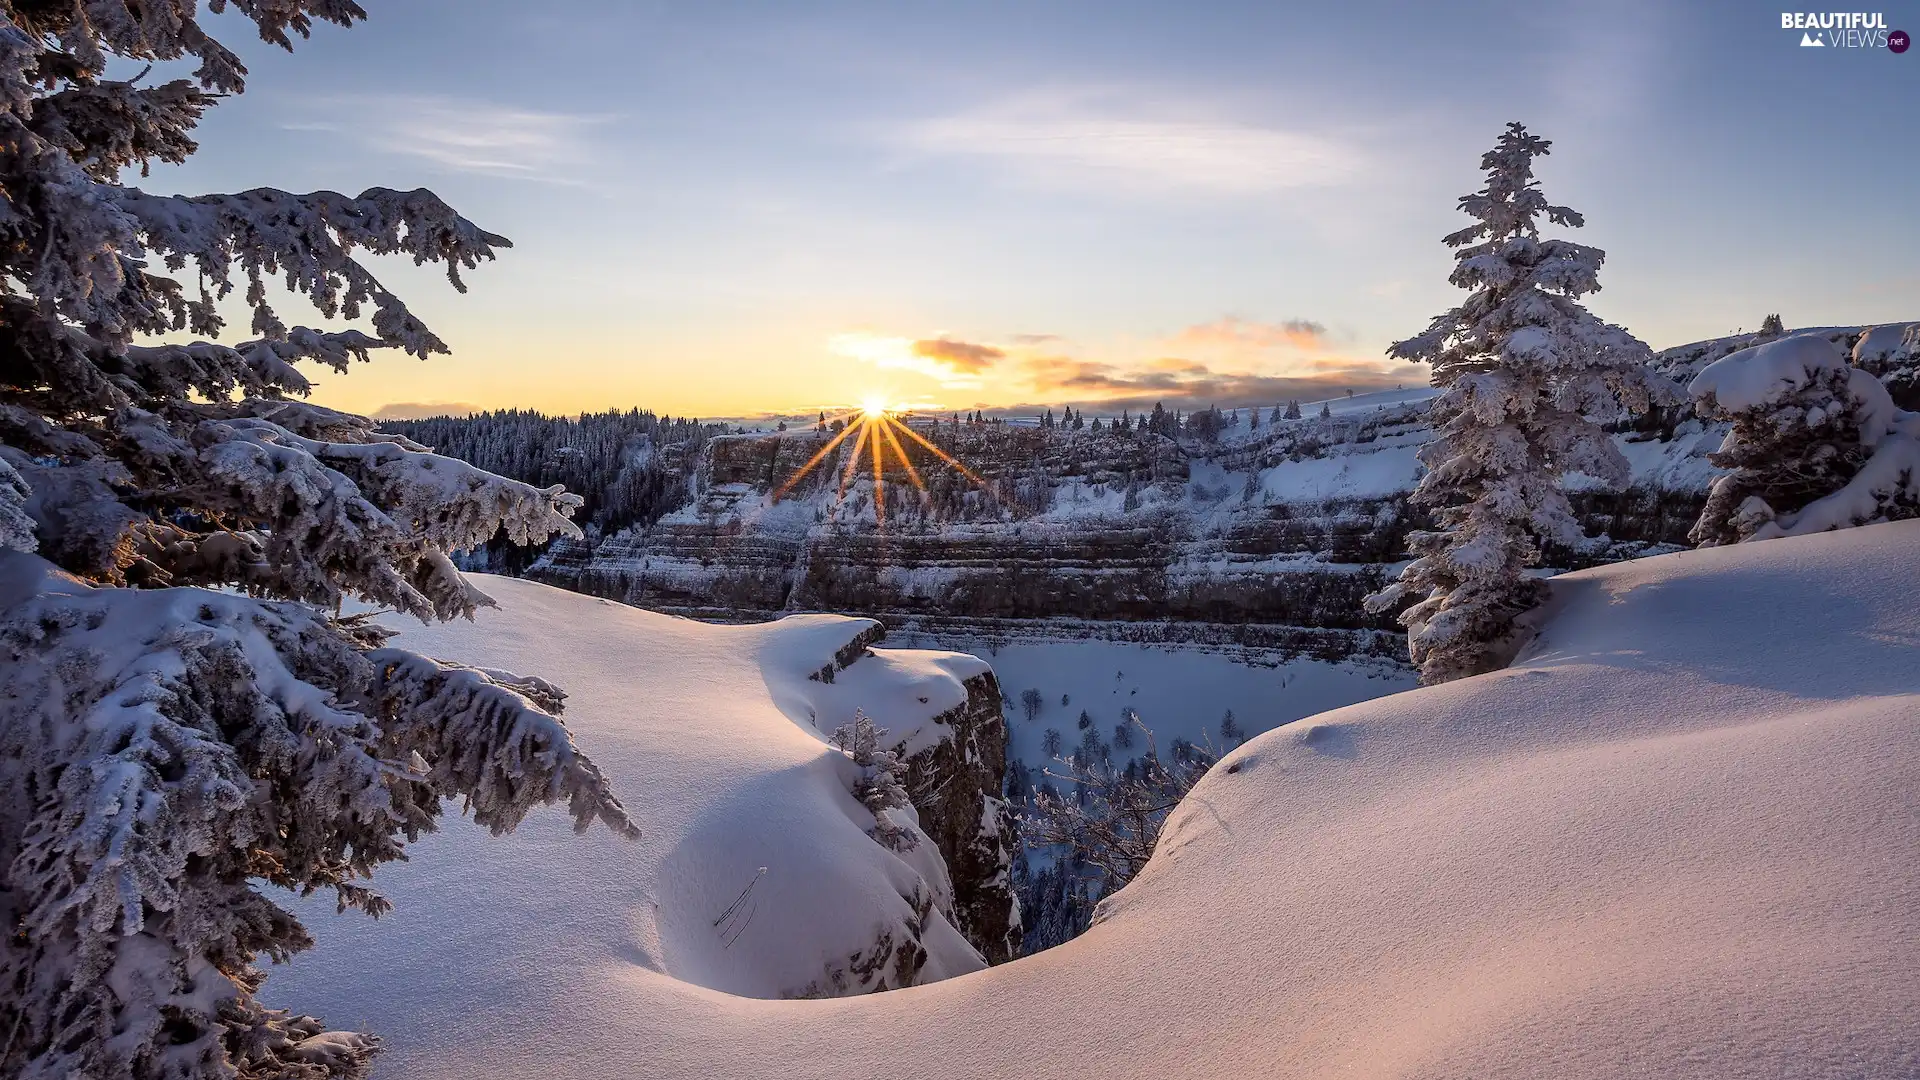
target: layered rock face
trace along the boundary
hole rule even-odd
[[[649,529],[620,533],[592,546],[557,543],[530,574],[554,584],[691,617],[748,621],[804,609],[857,613],[931,632],[972,633],[1048,619],[1054,631],[1133,639],[1235,643],[1335,659],[1355,654],[1393,655],[1402,647],[1391,621],[1364,613],[1360,600],[1384,582],[1418,518],[1405,501],[1418,473],[1413,454],[1426,437],[1423,404],[1414,392],[1345,401],[1331,418],[1239,425],[1210,445],[1139,433],[1045,430],[1017,425],[914,424],[915,431],[965,468],[965,474],[910,439],[884,457],[876,486],[870,448],[856,458],[849,438],[802,477],[800,470],[830,439],[814,432],[712,439],[690,503]],[[1638,436],[1646,489],[1593,502],[1621,540],[1682,543],[1709,476],[1698,459],[1714,441],[1696,426],[1692,431]]]
[[[558,542],[530,573],[546,582],[701,619],[750,620],[801,609],[859,613],[925,631],[975,637],[1050,619],[1049,631],[1133,639],[1233,643],[1333,659],[1358,653],[1392,655],[1403,646],[1389,617],[1364,614],[1360,601],[1394,571],[1420,515],[1406,501],[1420,471],[1413,454],[1427,439],[1424,388],[1332,401],[1325,417],[1311,404],[1304,419],[1250,422],[1246,412],[1216,440],[1174,439],[1142,432],[911,420],[912,436],[881,439],[877,483],[873,446],[848,437],[815,462],[832,437],[815,431],[715,438],[707,444],[687,503],[650,528],[619,533],[591,546]],[[1572,477],[1573,501],[1601,542],[1589,550],[1548,552],[1552,564],[1567,569],[1683,545],[1716,471],[1705,459],[1723,435],[1682,410],[1640,422],[1615,436],[1634,468],[1629,490],[1603,493]],[[1898,394],[1910,397],[1920,380],[1920,323],[1805,330],[1830,336]],[[1739,335],[1665,350],[1654,364],[1682,385],[1706,363],[1763,339]]]
[[[967,680],[968,703],[934,720],[950,729],[951,735],[938,745],[908,757],[907,786],[925,832],[934,839],[947,865],[954,891],[952,918],[957,928],[991,965],[1014,958],[1021,939],[1020,912],[1010,874],[1012,855],[1019,847],[1008,805],[997,795],[1006,767],[1007,738],[998,683],[990,673]]]

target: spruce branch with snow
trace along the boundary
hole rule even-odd
[[[1707,366],[1688,386],[1698,414],[1732,423],[1711,462],[1729,472],[1716,479],[1690,538],[1702,546],[1715,546],[1920,516],[1920,415],[1897,409],[1881,379],[1857,366],[1827,337],[1811,334],[1778,339],[1735,352]]]
[[[1436,438],[1418,454],[1426,470],[1413,499],[1432,510],[1439,528],[1410,536],[1412,560],[1396,583],[1367,599],[1369,610],[1386,611],[1412,601],[1399,616],[1424,682],[1438,683],[1495,667],[1516,616],[1538,602],[1541,586],[1526,574],[1544,540],[1578,547],[1586,541],[1560,485],[1565,474],[1577,471],[1615,488],[1627,480],[1627,462],[1594,418],[1636,413],[1677,399],[1676,388],[1646,366],[1652,352],[1628,331],[1592,316],[1578,300],[1598,290],[1602,250],[1539,235],[1540,219],[1571,228],[1585,224],[1578,212],[1548,203],[1534,180],[1533,164],[1551,145],[1513,122],[1482,160],[1487,185],[1458,204],[1476,223],[1443,238],[1456,251],[1451,283],[1471,292],[1461,305],[1436,317],[1424,332],[1390,347],[1393,358],[1433,364],[1432,383],[1442,391],[1431,406]]]
[[[309,362],[342,372],[380,348],[427,356],[447,347],[375,278],[364,257],[395,254],[444,265],[452,282],[505,246],[425,190],[157,196],[120,183],[124,173],[193,154],[195,125],[218,98],[244,90],[245,67],[200,25],[196,0],[89,0],[84,4],[0,0],[0,594],[0,1002],[0,1074],[37,1078],[347,1077],[364,1075],[378,1041],[259,1003],[257,957],[280,961],[312,944],[304,927],[258,886],[333,893],[340,906],[378,915],[389,906],[367,879],[434,825],[447,797],[499,833],[540,805],[563,803],[578,824],[635,830],[605,779],[556,718],[562,694],[540,681],[441,663],[384,645],[385,631],[337,611],[350,596],[431,620],[469,615],[490,601],[457,573],[449,556],[502,534],[520,544],[573,534],[574,496],[497,477],[341,413],[304,403]],[[321,21],[347,26],[365,15],[352,0],[233,0],[229,6],[268,42],[288,48]],[[154,345],[152,334],[222,332],[217,302],[243,283],[256,341]],[[278,314],[269,281],[331,318],[365,319],[373,332],[289,327]],[[197,64],[190,77],[151,86],[105,78],[108,60]]]

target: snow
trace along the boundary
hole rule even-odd
[[[1761,540],[1818,533],[1896,516],[1920,501],[1920,414],[1893,411],[1883,389],[1879,395],[1880,414],[1890,415],[1869,459],[1846,484],[1793,513],[1782,515],[1756,529],[1753,539]],[[1869,384],[1877,390],[1879,385],[1866,375]],[[1853,377],[1864,374],[1855,369]]]
[[[966,701],[962,679],[988,669],[974,658],[934,652],[877,650],[835,673],[832,683],[810,679],[872,621],[808,614],[754,626],[714,626],[647,612],[514,579],[474,576],[501,606],[467,623],[408,628],[395,641],[438,656],[465,656],[482,666],[519,664],[566,689],[568,726],[595,754],[644,832],[637,843],[597,831],[575,836],[559,813],[533,814],[511,838],[498,839],[459,820],[411,851],[408,865],[377,880],[393,887],[398,911],[377,923],[310,911],[309,922],[323,945],[268,980],[268,995],[287,1004],[326,996],[337,979],[353,988],[348,1000],[328,1003],[341,1024],[367,1023],[413,1042],[448,1024],[478,1039],[502,999],[531,1016],[571,1007],[629,969],[729,993],[769,997],[801,991],[886,932],[904,939],[916,888],[948,903],[950,888],[936,845],[922,837],[912,850],[895,854],[866,835],[875,822],[849,791],[857,769],[825,739],[860,707],[891,735],[924,745],[939,736],[931,718]],[[936,909],[920,939],[930,953],[922,979],[978,970],[983,961]],[[578,959],[596,970],[590,987],[545,977],[562,958]],[[366,966],[348,978],[328,971],[335,949]],[[746,900],[730,919],[720,918],[751,883]]]
[[[1730,354],[1705,368],[1688,387],[1701,411],[1722,410],[1737,420],[1722,446],[1723,457],[1743,458],[1743,468],[1717,485],[1697,535],[1712,518],[1732,510],[1747,524],[1736,530],[1758,540],[1814,533],[1908,515],[1920,497],[1920,415],[1898,410],[1884,384],[1867,370],[1852,366],[1839,346],[1824,336],[1806,335],[1778,340]],[[1779,514],[1756,494],[1731,505],[1743,478],[1770,471],[1818,474],[1821,458],[1765,463],[1766,454],[1752,451],[1754,440],[1776,439],[1791,445],[1793,434],[1829,427],[1841,416],[1849,427],[1844,438],[1872,448],[1870,457],[1845,482],[1797,510]],[[1792,450],[1782,446],[1778,455],[1833,453],[1833,445]],[[1862,337],[1861,346],[1869,345],[1880,327]]]
[[[389,1037],[382,1077],[639,1078],[1051,1077],[1450,1076],[1615,1080],[1628,1076],[1914,1076],[1920,1050],[1920,748],[1912,732],[1920,690],[1911,644],[1920,638],[1919,522],[1672,554],[1560,576],[1535,640],[1512,669],[1357,704],[1264,734],[1225,760],[1174,814],[1160,854],[1083,938],[1001,967],[895,993],[820,1002],[769,1002],[729,996],[666,975],[645,933],[663,876],[645,876],[649,840],[605,866],[580,838],[541,835],[533,825],[489,848],[449,834],[419,845],[414,862],[382,876],[401,906],[388,920],[323,923],[321,947],[270,981],[268,992]],[[787,778],[764,771],[774,756],[805,772],[813,734],[776,727],[751,686],[729,683],[737,726],[718,723],[715,679],[750,674],[749,646],[723,657],[692,645],[718,632],[745,646],[777,628],[699,628],[501,582],[487,585],[510,611],[439,639],[572,680],[574,727],[658,838],[677,833],[675,870],[726,868],[735,892],[756,867],[807,841]],[[410,903],[436,883],[480,886],[500,845],[552,845],[546,864],[470,900]],[[733,812],[788,824],[781,843],[742,852]],[[648,790],[661,784],[692,805],[674,809]]]
[[[1616,435],[1613,441],[1628,463],[1631,485],[1667,492],[1704,491],[1721,472],[1707,458],[1723,441],[1723,429],[1708,430],[1697,420],[1690,420],[1678,426],[1672,439],[1638,438]],[[1590,490],[1604,486],[1599,482],[1578,472],[1569,474],[1563,483],[1569,491]]]
[[[1920,323],[1891,323],[1866,328],[1855,344],[1852,359],[1854,366],[1877,372],[1891,364],[1906,360],[1914,353],[1920,353]]]
[[[1411,687],[1415,681],[1403,666],[1359,661],[1332,663],[1305,658],[1265,665],[1225,651],[1199,647],[1090,640],[1023,639],[995,645],[941,639],[943,644],[972,648],[990,662],[1010,703],[1006,710],[1010,739],[1009,756],[1037,771],[1049,765],[1059,768],[1040,747],[1046,728],[1058,729],[1067,750],[1080,743],[1077,716],[1087,711],[1104,741],[1110,741],[1124,709],[1132,709],[1154,734],[1164,755],[1174,738],[1223,749],[1219,723],[1229,709],[1249,737],[1312,714]],[[1019,696],[1028,688],[1041,690],[1043,705],[1033,722],[1028,722]],[[1146,753],[1138,734],[1131,750],[1115,749],[1116,761]]]
[[[1272,498],[1306,502],[1351,499],[1389,498],[1412,490],[1418,481],[1420,465],[1415,456],[1418,450],[1416,445],[1396,445],[1361,453],[1336,453],[1321,457],[1282,462],[1261,472],[1260,485],[1265,494]]]
[[[1822,374],[1847,369],[1847,358],[1839,347],[1822,335],[1803,334],[1779,339],[1729,354],[1707,366],[1688,386],[1688,392],[1696,401],[1710,397],[1722,411],[1734,413],[1766,405],[1805,387]]]
[[[1428,385],[1418,385],[1413,387],[1356,394],[1351,397],[1340,396],[1319,401],[1303,402],[1301,406],[1303,416],[1311,418],[1317,415],[1323,403],[1335,417],[1367,412],[1380,408],[1429,400],[1439,394],[1438,389]],[[1283,421],[1281,423],[1296,423],[1301,421]]]

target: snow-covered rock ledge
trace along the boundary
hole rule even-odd
[[[449,836],[420,847],[415,864],[385,877],[403,904],[383,923],[322,919],[324,942],[268,985],[341,1024],[367,1024],[393,1047],[380,1075],[431,1078],[1913,1076],[1920,1061],[1920,521],[1654,557],[1557,578],[1552,616],[1513,669],[1358,704],[1267,733],[1230,756],[1193,793],[1171,822],[1161,853],[1088,933],[1064,946],[955,980],[825,1003],[733,999],[659,973],[690,964],[713,897],[675,901],[667,877],[636,872],[635,856],[612,844],[531,829],[492,846],[550,845],[531,870],[500,881],[485,847]],[[643,841],[639,864],[716,884],[817,845],[819,782],[790,785],[767,770],[777,757],[791,773],[817,767],[814,736],[795,726],[790,736],[751,695],[729,708],[715,688],[742,675],[742,652],[696,648],[681,625],[610,607],[606,623],[580,615],[593,602],[493,582],[513,620],[482,618],[490,653],[528,669],[573,676],[582,741],[620,777],[663,837],[699,816],[743,825],[688,835],[669,864]],[[678,649],[668,677],[633,701],[630,678],[597,687],[577,676],[591,665],[638,673]],[[759,916],[790,932],[806,900],[767,888]],[[840,947],[768,939],[797,974]],[[714,946],[700,955],[711,987],[748,960]],[[896,903],[895,878],[855,863],[883,903]],[[745,643],[778,628],[698,628]],[[726,815],[749,776],[768,794]]]
[[[398,641],[426,653],[485,666],[535,669],[568,692],[567,725],[590,744],[645,832],[638,843],[592,833],[576,837],[559,814],[536,814],[505,844],[460,819],[411,851],[411,862],[378,878],[398,910],[377,923],[313,912],[318,948],[269,982],[276,999],[292,1002],[319,991],[320,952],[369,950],[379,959],[337,1012],[343,1024],[389,1031],[464,1008],[486,1014],[508,995],[518,1009],[544,1011],[642,973],[754,998],[857,993],[941,979],[986,966],[956,926],[954,885],[932,832],[971,836],[997,801],[998,768],[962,823],[922,821],[911,807],[883,812],[918,841],[896,852],[868,835],[878,823],[851,793],[858,769],[828,738],[863,709],[910,763],[979,755],[978,742],[999,734],[958,722],[1000,704],[985,662],[955,653],[869,649],[880,628],[873,621],[815,614],[752,626],[710,626],[517,580],[475,576],[500,605],[469,623],[404,627]],[[977,907],[992,881],[967,882],[965,898]],[[476,981],[473,964],[511,967]],[[550,980],[553,963],[569,974]]]

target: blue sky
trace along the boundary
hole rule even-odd
[[[1910,111],[1920,89],[1920,50],[1801,48],[1775,6],[1751,3],[1175,4],[691,4],[566,0],[362,0],[372,19],[348,31],[325,26],[291,56],[247,41],[232,18],[213,20],[250,60],[250,91],[209,114],[197,158],[143,182],[173,191],[427,186],[517,246],[456,296],[431,269],[375,267],[456,349],[427,363],[396,357],[322,384],[318,400],[363,411],[518,404],[557,412],[635,405],[700,416],[806,412],[872,397],[953,408],[1025,404],[1242,403],[1426,377],[1386,362],[1382,350],[1458,300],[1440,237],[1463,223],[1454,199],[1478,186],[1477,159],[1509,119],[1555,141],[1539,172],[1548,195],[1588,216],[1578,238],[1610,252],[1594,309],[1657,347],[1755,326],[1771,310],[1792,326],[1920,318],[1920,272],[1911,256],[1920,150]],[[1884,12],[1889,27],[1920,28],[1920,2]]]

